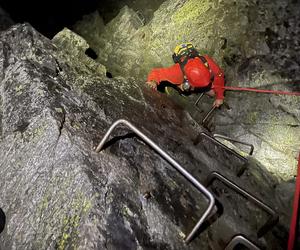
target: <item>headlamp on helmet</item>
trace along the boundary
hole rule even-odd
[[[188,80],[186,79],[185,79],[182,85],[183,90],[187,92],[188,91],[190,91],[191,87],[191,86]]]

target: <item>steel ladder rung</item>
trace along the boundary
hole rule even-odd
[[[260,250],[260,248],[258,247],[252,242],[244,236],[242,235],[238,235],[234,236],[225,248],[224,250],[234,250],[236,246],[238,246],[240,244],[246,247],[251,250]]]
[[[234,183],[224,176],[217,172],[211,172],[207,178],[205,185],[206,187],[210,186],[215,179],[219,180],[220,181],[228,187],[230,188],[248,200],[255,204],[263,210],[270,216],[266,223],[262,226],[259,229],[257,233],[258,238],[262,237],[265,234],[273,227],[276,225],[279,220],[279,217],[277,213],[269,206],[240,187]]]
[[[227,136],[226,136],[219,134],[213,134],[214,139],[215,138],[218,138],[233,142],[248,146],[250,147],[250,150],[249,155],[252,155],[254,151],[254,145],[249,143],[234,139]]]
[[[148,137],[132,124],[128,121],[124,119],[119,119],[113,123],[110,127],[97,147],[95,152],[100,152],[112,131],[120,124],[124,124],[140,137],[141,139],[151,147],[163,158],[168,162],[183,176],[195,187],[208,198],[209,204],[207,208],[197,223],[192,230],[188,235],[185,240],[186,243],[189,243],[194,237],[205,220],[208,218],[212,211],[215,204],[215,199],[211,192],[206,188],[198,181],[178,163],[169,155]]]

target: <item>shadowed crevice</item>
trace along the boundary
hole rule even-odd
[[[5,227],[6,217],[4,212],[0,207],[0,233],[2,233],[2,231],[3,231]]]

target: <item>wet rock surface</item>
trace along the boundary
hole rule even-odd
[[[95,20],[101,19],[98,14],[91,15],[88,21],[84,20],[78,23],[73,29],[85,38],[98,55],[97,61],[106,66],[107,70],[114,76],[123,76],[146,80],[147,73],[154,67],[165,67],[172,64],[171,56],[176,45],[183,42],[190,41],[197,47],[200,52],[211,55],[225,71],[226,85],[288,91],[299,91],[300,54],[299,25],[300,5],[299,1],[272,0],[262,1],[227,1],[169,0],[160,5],[149,22],[143,23],[135,10],[125,6],[116,17],[104,26],[96,25]],[[293,180],[296,174],[297,158],[300,142],[299,96],[284,96],[252,93],[246,92],[232,92],[226,91],[227,108],[223,108],[215,114],[214,126],[211,131],[252,143],[255,147],[254,156],[273,174],[281,181]],[[185,98],[175,93],[170,92],[173,99],[188,111],[194,119],[201,122],[201,117],[194,106],[197,96],[192,95]],[[201,113],[207,112],[213,100],[205,100],[200,104]],[[92,30],[94,26],[97,30],[93,35],[90,31],[86,36],[85,30]]]
[[[38,33],[28,24],[14,26],[0,35],[0,177],[0,205],[6,217],[6,225],[0,236],[0,249],[193,249],[223,249],[234,235],[242,232],[262,248],[273,249],[285,249],[291,208],[289,199],[284,195],[288,186],[283,186],[254,159],[248,159],[246,170],[238,178],[236,173],[246,162],[198,135],[204,129],[179,105],[165,95],[141,87],[143,83],[131,78],[116,77],[110,80],[104,76],[105,68],[84,54],[88,46],[83,39],[67,29],[58,34],[50,41]],[[218,171],[275,209],[279,216],[279,223],[258,239],[257,232],[268,216],[259,208],[216,181],[210,188],[223,206],[218,216],[210,221],[192,243],[185,245],[183,239],[196,223],[207,206],[206,198],[200,194],[154,151],[123,125],[116,129],[102,152],[94,153],[95,148],[112,122],[120,118],[127,119],[153,140],[199,180],[203,183],[211,171]]]

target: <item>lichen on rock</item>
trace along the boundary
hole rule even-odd
[[[293,186],[286,182],[290,177],[293,153],[288,153],[291,144],[296,151],[299,116],[298,99],[292,99],[262,96],[228,93],[226,98],[229,108],[219,110],[215,118],[215,130],[253,143],[256,147],[254,157],[249,157],[247,162],[209,141],[198,137],[199,133],[207,130],[199,125],[198,114],[194,108],[195,96],[178,96],[172,91],[169,95],[151,91],[143,86],[146,73],[153,66],[167,66],[170,62],[173,46],[184,39],[194,42],[201,51],[212,52],[229,73],[230,78],[257,80],[262,66],[269,65],[271,70],[277,70],[270,63],[266,48],[259,51],[257,58],[252,50],[261,42],[244,44],[248,35],[257,32],[253,19],[239,14],[251,12],[255,2],[241,1],[227,1],[207,2],[204,7],[194,0],[182,1],[165,1],[148,24],[141,24],[137,12],[125,7],[118,16],[92,37],[83,32],[85,39],[66,28],[49,41],[28,24],[18,24],[0,34],[0,156],[2,160],[0,164],[0,206],[6,214],[6,226],[0,237],[0,249],[166,249],[223,249],[234,235],[241,233],[247,236],[262,248],[285,249],[290,217],[289,211],[292,197],[286,197],[285,193],[292,193]],[[218,171],[237,184],[275,209],[279,216],[279,222],[262,237],[257,237],[257,230],[268,216],[261,210],[216,181],[209,190],[214,193],[223,208],[188,246],[182,241],[195,225],[207,207],[207,200],[142,141],[123,126],[116,128],[102,151],[98,154],[93,151],[113,121],[122,118],[127,119],[152,139],[202,183],[211,171]],[[231,31],[230,22],[240,22],[243,27],[255,26],[247,34],[237,26]],[[185,26],[190,22],[191,26],[181,30],[182,37],[178,38],[173,19]],[[84,19],[97,25],[101,22],[97,13]],[[99,57],[95,60],[88,57],[85,52],[91,46]],[[201,7],[184,18],[179,18],[193,6]],[[211,99],[207,98],[199,109],[211,107]],[[261,164],[263,157],[275,168],[273,174],[267,164]],[[104,64],[114,77],[110,79],[105,76]],[[276,168],[279,158],[284,161],[282,168]],[[247,166],[243,175],[237,176],[238,170]],[[216,19],[223,21],[216,30]],[[97,41],[106,47],[95,48]],[[148,200],[143,196],[149,192]],[[239,75],[243,70],[249,73]],[[81,23],[78,27],[87,27]]]
[[[89,70],[91,70],[102,76],[106,74],[106,68],[101,64],[96,62],[91,58],[88,57],[85,52],[89,48],[89,44],[81,37],[67,28],[65,28],[53,37],[53,41],[55,45],[57,45],[61,52],[62,57],[66,52],[68,56],[65,56],[65,60],[69,60],[69,66],[74,67],[78,71],[79,75],[89,74]],[[80,61],[84,62],[84,67],[80,68],[75,64],[71,62],[76,60],[80,60]]]
[[[102,28],[101,33],[95,31],[94,35],[85,36],[79,26],[75,26],[75,31],[92,41],[97,51],[101,51],[101,55],[98,60],[115,76],[119,75],[146,80],[147,73],[154,67],[165,67],[172,64],[171,54],[176,45],[183,42],[192,42],[201,53],[211,55],[225,71],[227,85],[263,88],[290,91],[297,89],[297,83],[299,68],[298,56],[299,39],[295,37],[293,42],[290,36],[299,32],[299,3],[294,2],[288,4],[281,1],[212,1],[179,0],[175,1],[165,1],[155,12],[150,22],[143,26],[136,25],[137,13],[128,7],[123,8],[117,16]],[[217,112],[214,131],[254,143],[255,149],[255,156],[274,174],[280,179],[288,180],[293,178],[295,174],[297,153],[294,149],[299,147],[300,132],[299,119],[299,97],[284,97],[259,94],[226,91],[226,101],[233,110]],[[197,97],[193,96],[184,99],[180,96],[172,95],[173,99],[188,110],[195,119],[200,119],[193,106]],[[290,132],[278,141],[282,129]],[[87,21],[85,25],[93,26],[96,21]],[[279,102],[288,102],[292,105],[278,105]],[[272,161],[272,157],[279,159],[284,155],[281,161]],[[280,144],[286,145],[286,149],[282,151]],[[128,24],[128,28],[122,28],[124,24]],[[232,127],[227,123],[231,119]],[[265,157],[267,151],[269,156]]]

